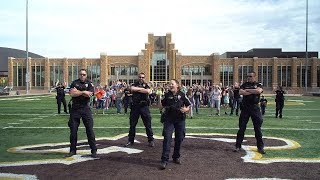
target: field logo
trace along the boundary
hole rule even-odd
[[[89,157],[90,152],[90,148],[86,144],[86,140],[78,141],[79,144],[83,143],[83,145],[79,145],[78,148],[77,154],[71,157],[54,159],[35,160],[12,162],[0,162],[0,167],[18,166],[29,165],[52,164],[63,164],[68,165],[88,161],[94,160],[94,158]],[[30,153],[37,154],[61,153],[61,157],[69,152],[69,143],[54,143],[50,144],[44,144],[34,145],[15,147],[8,149],[8,152],[22,154],[26,154]],[[267,164],[277,162],[292,162],[315,163],[320,163],[320,158],[306,159],[299,158],[295,159],[289,158],[266,158],[261,155],[257,150],[255,146],[243,145],[242,147],[246,154],[245,156],[241,157],[245,162],[254,163],[260,163]],[[227,134],[221,134],[211,133],[207,134],[199,133],[189,133],[185,138],[192,139],[199,139],[211,141],[217,141],[235,144],[235,135]],[[270,137],[264,137],[264,139],[267,139],[281,142],[282,145],[265,147],[265,150],[269,151],[295,149],[300,147],[299,143],[292,140],[280,138]],[[143,153],[141,149],[121,147],[121,145],[117,146],[110,146],[103,148],[98,148],[98,154],[107,154],[115,152],[123,152],[129,154]],[[116,141],[122,138],[127,137],[127,134],[122,134],[117,136],[109,138],[97,138],[97,141]],[[155,139],[161,139],[163,138],[155,135]],[[248,138],[254,138],[254,136],[245,136]],[[140,136],[145,136],[145,134],[137,134]],[[136,141],[135,143],[141,143]]]

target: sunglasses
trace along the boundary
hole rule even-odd
[[[138,78],[143,79],[146,77],[141,77],[141,76]]]
[[[249,77],[254,77],[252,76],[246,76]]]
[[[86,76],[86,74],[80,74],[80,76]]]

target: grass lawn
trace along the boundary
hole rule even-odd
[[[60,158],[61,154],[16,154],[6,151],[10,148],[20,146],[47,143],[60,143],[69,141],[69,130],[67,126],[68,116],[65,114],[57,115],[55,95],[37,95],[35,96],[22,96],[0,97],[0,136],[1,140],[0,153],[0,162],[7,162],[46,158]],[[320,102],[320,97],[286,97],[285,105],[282,119],[277,119],[274,117],[275,111],[275,105],[273,97],[267,97],[268,103],[262,129],[264,136],[283,138],[293,140],[299,143],[301,147],[296,149],[288,150],[269,150],[264,157],[269,158],[279,157],[288,158],[301,158],[320,159],[320,140],[319,136],[320,130],[320,114],[319,110]],[[209,108],[201,108],[200,113],[195,115],[194,119],[187,119],[187,133],[211,133],[232,134],[236,135],[238,124],[238,117],[225,115],[217,116],[209,116],[211,113]],[[97,138],[114,136],[121,134],[128,133],[129,125],[129,115],[117,115],[114,108],[110,108],[105,115],[100,113],[94,115],[94,129]],[[158,109],[152,107],[152,124],[155,134],[160,136],[162,131],[162,126]],[[86,140],[85,130],[80,128],[78,134],[78,140]],[[251,119],[248,124],[246,135],[254,135]],[[146,133],[141,120],[139,120],[137,132]]]

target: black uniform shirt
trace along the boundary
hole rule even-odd
[[[260,100],[260,105],[262,106],[266,106],[268,101],[266,100],[268,99],[262,98]]]
[[[240,98],[239,89],[240,89],[238,86],[236,89],[235,87],[233,91],[234,93],[234,97],[235,99],[239,99]]]
[[[258,104],[260,100],[260,94],[251,94],[249,95],[243,96],[242,104],[243,103],[245,105],[249,105]],[[262,85],[260,83],[256,82],[247,82],[243,83],[240,87],[240,89],[244,89],[242,90],[249,89],[257,89],[258,87],[262,88]]]
[[[277,90],[275,91],[276,93],[276,97],[275,101],[277,102],[281,102],[284,101],[284,91],[282,90]]]
[[[94,92],[94,88],[90,80],[85,80],[83,83],[80,79],[76,79],[78,80],[73,81],[70,86],[70,90],[71,88],[75,88],[80,91],[91,91],[92,93]],[[77,97],[72,97],[72,101],[74,106],[83,106],[87,105],[90,101],[90,99],[89,97],[79,96]]]
[[[64,97],[65,96],[65,92],[64,91],[65,87],[63,86],[57,86],[56,89],[58,98],[59,97]]]
[[[142,93],[134,91],[132,93],[132,97],[133,105],[138,105],[145,106],[149,104],[149,94],[147,93]],[[150,89],[150,88],[147,83],[139,83],[138,81],[136,82],[135,83],[131,85],[137,87],[138,87],[146,89]]]
[[[185,120],[185,113],[180,112],[180,108],[186,106],[190,106],[191,104],[188,98],[186,98],[185,94],[182,92],[180,91],[179,90],[175,96],[172,92],[173,91],[167,91],[169,92],[165,93],[164,97],[161,102],[163,107],[165,108],[165,112],[168,117],[173,120],[177,121],[181,121]]]

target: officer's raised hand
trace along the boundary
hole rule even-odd
[[[190,107],[188,106],[184,106],[180,108],[180,111],[183,113],[185,113],[189,111]]]

